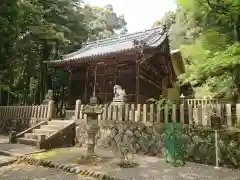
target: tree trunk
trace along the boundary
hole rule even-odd
[[[43,43],[42,55],[42,59],[40,61],[40,73],[39,90],[39,94],[40,98],[39,96],[40,103],[44,100],[44,96],[48,88],[48,83],[45,83],[48,81],[47,72],[47,65],[44,63],[42,62],[48,60],[50,57],[50,53],[52,48],[49,46],[47,40],[44,40]]]

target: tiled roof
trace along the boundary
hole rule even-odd
[[[136,42],[140,42],[144,44],[144,48],[155,48],[162,44],[162,42],[166,39],[167,35],[163,29],[159,27],[155,27],[157,28],[154,28],[139,32],[131,34],[123,35],[101,40],[90,42],[84,45],[83,48],[77,51],[63,56],[63,59],[61,60],[48,61],[48,63],[58,63],[72,61],[91,58],[99,56],[104,56],[108,55],[112,53],[119,53],[129,51],[136,48]]]

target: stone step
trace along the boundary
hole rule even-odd
[[[33,146],[37,146],[37,140],[35,139],[31,139],[21,138],[17,138],[17,142],[21,144],[24,144]]]
[[[25,139],[33,139],[38,140],[39,139],[39,135],[38,134],[30,133],[25,133],[24,136]]]
[[[41,128],[39,129],[55,130],[60,130],[64,128],[66,126],[61,124],[59,125],[53,125],[49,124],[51,125],[41,125]]]
[[[48,125],[65,125],[65,126],[69,124],[74,123],[74,121],[72,120],[52,120],[48,122]]]
[[[44,135],[49,136],[55,133],[56,132],[58,131],[56,130],[42,129],[34,129],[33,132],[34,134],[39,135]]]

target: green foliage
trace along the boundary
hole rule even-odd
[[[153,25],[153,27],[161,26],[165,25],[167,29],[170,29],[172,25],[176,22],[176,13],[171,11],[167,12],[161,19],[155,21]]]
[[[187,136],[189,140],[188,146],[186,149],[187,153],[186,155],[186,159],[192,161],[211,165],[215,165],[215,138],[213,130],[194,128],[184,128],[183,131]],[[239,149],[240,145],[238,139],[238,133],[233,131],[234,130],[226,130],[228,131],[223,131],[219,133],[219,144],[220,154],[219,152],[220,160],[220,165],[222,166],[234,168],[239,168],[240,166],[240,159],[239,157],[240,153]]]
[[[14,95],[10,95],[10,99],[14,98],[13,96],[19,97],[24,101],[20,103],[41,103],[47,90],[52,88],[56,91],[62,91],[56,94],[67,94],[66,89],[68,82],[66,73],[49,70],[43,61],[59,59],[61,55],[72,52],[79,49],[86,40],[91,39],[99,39],[107,37],[117,33],[116,30],[120,30],[122,34],[127,32],[124,16],[117,17],[115,13],[110,5],[103,8],[93,7],[88,5],[83,7],[83,2],[80,0],[17,0],[4,0],[0,2],[0,11],[1,13],[0,22],[0,82],[2,91],[6,91]],[[113,27],[109,21],[108,15],[114,15]]]
[[[173,49],[180,48],[185,61],[186,73],[179,77],[183,84],[191,83],[191,85],[195,87],[195,95],[199,98],[205,96],[221,98],[232,98],[235,102],[240,96],[240,59],[239,55],[240,31],[240,6],[239,1],[235,1],[229,0],[225,1],[221,0],[178,0],[178,8],[175,13],[175,22],[172,23],[169,31],[169,35],[171,42],[171,46]],[[167,17],[168,13],[167,13],[163,20]],[[169,22],[171,19],[169,16]]]
[[[225,73],[230,72],[230,73],[238,66],[236,65],[240,65],[240,44],[234,44],[232,45],[227,47],[227,49],[219,52],[218,51],[210,58],[208,60],[207,64],[203,64],[201,68],[199,69],[202,71],[202,75],[203,77],[210,76],[216,76],[220,74],[221,75]]]
[[[126,24],[127,24],[124,18],[124,15],[118,16],[116,14],[113,10],[113,9],[112,5],[106,5],[106,6],[102,8],[94,6],[87,5],[84,7],[84,11],[86,15],[85,17],[87,22],[89,22],[88,27],[90,31],[89,41],[90,40],[97,40],[107,38],[117,34],[119,30],[119,34],[123,34],[127,33]]]
[[[173,103],[173,102],[167,99],[163,96],[161,95],[158,100],[153,98],[148,99],[147,102],[152,102],[156,104],[160,105],[160,108],[163,109],[166,107],[164,106],[168,106],[168,108],[172,108],[171,107]]]

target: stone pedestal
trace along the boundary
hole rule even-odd
[[[126,103],[122,102],[112,102],[111,105],[119,106],[120,105],[124,105]]]
[[[87,145],[87,156],[91,156],[94,155],[95,141],[95,139],[96,135],[100,128],[98,127],[100,126],[95,126],[87,125],[87,132],[88,136]]]
[[[111,105],[124,105],[125,103],[125,98],[123,97],[124,98],[115,97],[114,99],[113,97],[113,103],[112,101]]]

